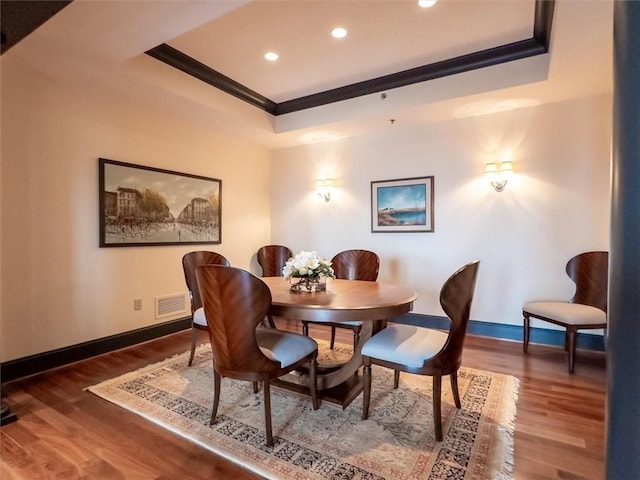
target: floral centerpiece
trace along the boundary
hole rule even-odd
[[[291,281],[291,289],[294,291],[303,291],[312,292],[326,290],[326,278],[335,278],[334,272],[331,266],[331,262],[323,258],[319,257],[315,251],[301,251],[287,261],[282,272],[283,276]]]

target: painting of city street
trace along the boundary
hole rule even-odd
[[[221,180],[206,177],[99,158],[99,171],[100,247],[114,247],[193,244],[221,244]]]
[[[371,182],[371,206],[372,232],[434,232],[434,176],[378,181]]]

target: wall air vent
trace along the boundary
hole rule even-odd
[[[175,316],[188,313],[187,304],[188,306],[187,293],[177,293],[175,294],[155,297],[155,318],[158,319]]]

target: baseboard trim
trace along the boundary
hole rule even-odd
[[[470,320],[467,329],[468,334],[500,339],[523,341],[523,326],[493,323]],[[446,330],[449,326],[449,320],[445,317],[410,313],[393,320],[400,323]],[[565,340],[565,331],[531,327],[530,332],[530,343],[557,346],[564,346]],[[578,333],[577,338],[577,348],[588,350],[604,351],[604,339],[601,335]]]
[[[3,383],[9,381],[35,374],[119,349],[135,345],[150,340],[190,328],[191,324],[191,317],[185,317],[138,329],[62,348],[6,362],[0,363],[0,375]]]

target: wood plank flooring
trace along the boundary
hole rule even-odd
[[[141,418],[84,391],[85,387],[188,350],[191,331],[185,331],[44,373],[2,385],[3,397],[18,416],[18,421],[0,428],[0,478],[4,480],[17,479],[153,479],[157,480],[194,479],[257,479],[255,475]],[[520,379],[515,436],[514,479],[541,479],[603,480],[604,472],[605,357],[603,353],[578,351],[574,375],[568,374],[566,357],[563,349],[532,345],[525,357],[520,343],[468,336],[462,365],[475,368],[514,375]],[[311,336],[328,339],[328,328],[311,326]],[[338,342],[350,344],[352,340],[350,331],[338,329]],[[300,331],[299,323],[278,321],[279,327]],[[206,333],[201,333],[200,341],[207,342]]]

